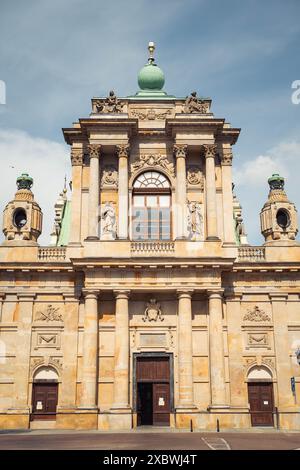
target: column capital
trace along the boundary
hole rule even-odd
[[[216,144],[205,144],[204,146],[203,144],[203,149],[205,158],[215,158],[217,146]]]
[[[173,147],[174,156],[177,158],[185,158],[187,157],[188,145],[184,144],[175,144]]]
[[[95,289],[91,289],[86,288],[82,289],[82,293],[85,299],[98,299],[98,298],[100,294],[100,290]]]
[[[101,145],[99,144],[90,144],[92,143],[88,144],[88,147],[90,158],[99,158],[101,150]]]
[[[221,155],[221,165],[224,166],[231,166],[232,164],[233,154],[231,149],[226,149],[225,151],[224,149]]]
[[[119,144],[121,145],[116,145],[116,151],[117,155],[119,158],[122,157],[128,158],[129,156],[129,152],[130,148],[129,144]]]
[[[176,291],[178,298],[178,299],[185,298],[191,298],[193,293],[194,293],[194,289],[177,289]]]
[[[116,299],[129,299],[129,297],[131,292],[130,290],[126,290],[120,289],[122,290],[114,290],[113,292],[115,296]]]
[[[224,289],[209,289],[211,290],[207,290],[207,294],[210,300],[211,299],[222,299],[223,297]]]
[[[81,148],[76,148],[72,147],[71,150],[71,162],[72,166],[82,166],[83,162],[83,149]]]

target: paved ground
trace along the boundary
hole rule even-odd
[[[224,450],[291,450],[300,448],[300,433],[262,432],[250,432],[204,433],[196,432],[192,433],[184,432],[157,432],[105,433],[101,432],[41,431],[0,431],[0,450],[66,450],[70,449],[75,450],[172,450]]]

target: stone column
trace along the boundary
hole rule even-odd
[[[116,148],[119,161],[118,168],[118,239],[128,239],[128,179],[128,167],[129,147],[128,143],[124,145],[117,145]]]
[[[187,202],[186,179],[186,160],[188,145],[174,145],[174,153],[176,160],[176,226],[177,230],[176,237],[178,239],[182,239],[186,237],[187,233],[187,225],[186,214]]]
[[[101,145],[97,144],[91,144],[87,147],[89,148],[90,160],[89,188],[88,211],[88,235],[87,239],[99,239],[99,219],[100,189],[99,174],[100,170],[99,165],[99,159],[100,155]]]
[[[115,324],[115,356],[114,379],[114,383],[113,404],[112,409],[118,410],[129,409],[129,320],[128,303],[130,291],[124,290],[118,290],[114,292],[116,299]]]
[[[193,364],[192,335],[192,304],[191,302],[192,290],[177,290],[178,298],[178,360],[179,368],[178,366],[179,374],[179,399],[177,409],[188,409],[195,408],[193,392]]]
[[[222,299],[222,291],[208,291],[209,305],[209,333],[210,371],[211,393],[211,404],[210,408],[219,408],[226,407],[226,394],[225,375],[224,354],[223,331]]]
[[[98,321],[98,299],[99,291],[88,291],[84,291],[85,302],[84,325],[83,350],[83,361],[82,384],[81,402],[80,405],[81,408],[92,409],[96,410],[97,408],[98,371],[98,328],[99,330]]]
[[[203,145],[206,162],[206,210],[207,232],[207,240],[218,240],[217,223],[217,217],[216,194],[215,167],[216,144],[212,145]]]
[[[221,164],[222,172],[222,186],[223,208],[224,234],[224,243],[233,244],[235,243],[234,227],[233,220],[233,205],[232,182],[232,154],[231,147],[227,149],[223,149]]]
[[[33,313],[33,303],[35,298],[35,294],[29,293],[20,293],[18,296],[19,315],[18,328],[15,341],[16,351],[16,356],[13,370],[14,372],[14,386],[13,409],[21,414],[29,415],[29,406],[31,402],[31,397],[28,396],[29,389],[30,367],[31,335],[32,334],[31,329]]]
[[[82,177],[83,152],[82,148],[76,148],[72,147],[71,152],[72,174],[72,193],[71,216],[70,235],[70,239],[69,244],[74,244],[72,245],[80,244],[81,240],[81,199]]]

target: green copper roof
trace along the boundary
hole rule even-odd
[[[66,201],[62,218],[60,234],[57,242],[57,246],[65,246],[67,245],[69,241],[69,237],[71,221],[71,201]]]
[[[278,174],[272,174],[272,176],[268,179],[268,183],[270,187],[271,190],[276,189],[283,189],[284,187],[284,178],[282,177]]]
[[[33,178],[31,177],[26,173],[22,173],[21,176],[18,177],[16,181],[18,190],[22,189],[26,189],[30,190],[33,184]]]

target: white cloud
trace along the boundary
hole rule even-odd
[[[283,141],[271,149],[264,155],[258,155],[255,159],[246,161],[241,165],[234,169],[234,179],[236,184],[258,186],[265,185],[268,178],[274,173],[278,173],[287,178],[292,178],[295,173],[299,174],[300,166],[300,142],[296,141]]]
[[[258,235],[260,231],[259,222],[259,213],[263,205],[266,201],[269,190],[267,180],[274,173],[278,173],[285,178],[285,189],[290,200],[295,203],[297,208],[300,209],[299,179],[300,169],[300,141],[296,140],[282,141],[262,155],[258,156],[252,160],[248,160],[241,164],[234,167],[233,175],[233,179],[236,185],[236,191],[243,207],[243,213],[246,229],[249,235],[249,242],[255,244],[261,244],[261,239]]]
[[[0,150],[1,172],[1,193],[0,202],[3,209],[8,201],[13,199],[16,188],[16,178],[23,172],[28,173],[34,178],[34,184],[32,189],[36,200],[41,207],[44,215],[43,226],[43,232],[39,240],[39,244],[48,244],[54,218],[54,204],[57,198],[58,194],[62,189],[64,181],[64,176],[70,172],[69,153],[67,146],[50,140],[32,136],[25,132],[17,129],[0,130]]]

